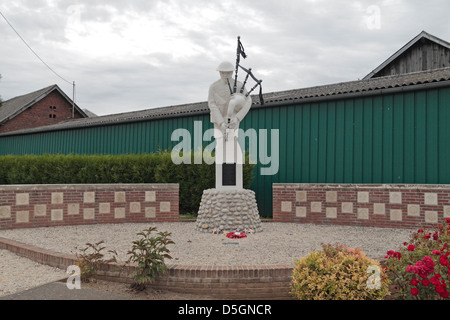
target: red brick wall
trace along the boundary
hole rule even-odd
[[[23,228],[85,224],[139,222],[166,222],[179,221],[179,184],[119,184],[117,185],[38,185],[0,186],[0,229]],[[152,288],[184,293],[206,295],[223,299],[293,299],[289,294],[293,266],[189,266],[170,264],[166,274],[155,279]],[[0,249],[5,249],[42,264],[53,266],[64,270],[76,262],[76,255],[60,253],[0,237]],[[101,265],[97,277],[106,280],[131,283],[134,266],[117,263],[110,263]]]
[[[72,118],[72,106],[58,91],[54,90],[48,95],[20,114],[5,123],[4,125],[0,126],[0,133],[2,133],[19,130],[54,124],[62,121],[66,121]],[[82,118],[83,116],[75,110],[75,118]],[[55,111],[52,107],[56,107]]]
[[[162,222],[179,221],[179,184],[130,184],[100,185],[38,185],[0,186],[0,230],[5,229],[26,228],[71,225],[105,223]]]
[[[444,223],[445,218],[450,218],[450,185],[379,185],[325,184],[273,184],[273,220],[279,222],[288,222],[346,225],[374,227],[404,228],[431,227]]]
[[[197,266],[167,265],[168,271],[165,275],[157,277],[151,285],[151,288],[183,293],[206,295],[222,299],[267,299],[271,300],[280,299],[293,299],[289,293],[293,266],[244,266],[240,267],[224,266]],[[66,270],[68,266],[76,264],[76,255],[59,253],[0,237],[0,249],[5,249],[39,263]],[[100,266],[96,277],[104,280],[127,283],[131,283],[134,266],[120,263],[108,263]]]

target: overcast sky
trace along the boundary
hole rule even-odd
[[[151,108],[206,101],[209,84],[218,79],[217,65],[225,59],[235,64],[237,35],[241,36],[247,57],[241,64],[252,69],[256,77],[261,78],[264,92],[280,91],[361,79],[423,30],[450,42],[450,0],[382,0],[378,1],[358,0],[224,0],[220,1],[210,0],[107,0],[10,0],[0,3],[0,11],[29,45],[59,76],[50,71],[28,48],[0,15],[0,95],[4,100],[56,84],[72,98],[72,81],[76,83],[76,103],[82,108],[86,108],[99,115],[127,112]]]

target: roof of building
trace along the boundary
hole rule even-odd
[[[434,70],[391,76],[381,77],[312,87],[302,89],[273,92],[264,94],[265,105],[259,105],[259,100],[258,95],[252,96],[254,104],[252,108],[259,107],[268,107],[276,105],[282,105],[315,101],[320,100],[344,98],[350,96],[360,96],[378,94],[395,90],[417,89],[420,87],[433,85],[450,86],[450,68],[443,68]],[[129,122],[142,121],[160,118],[195,115],[209,113],[208,103],[202,102],[156,108],[138,111],[72,120],[42,127],[27,129],[3,134],[1,136],[68,129],[113,124],[124,122]]]
[[[437,82],[448,81],[450,80],[450,67],[448,68],[444,68],[432,70],[411,73],[360,80],[313,87],[309,88],[286,91],[270,93],[265,95],[265,101],[274,102],[290,100],[299,100],[309,98],[314,98],[341,95],[351,93],[359,93],[398,88]]]
[[[396,52],[380,65],[362,79],[367,79],[371,78],[384,68],[389,65],[389,64],[400,56],[417,43],[425,39],[429,40],[446,48],[450,50],[450,43],[424,31],[423,30],[420,34],[415,37],[405,45]]]
[[[83,110],[89,118],[95,117],[99,116],[98,115],[87,109],[83,109]]]
[[[0,108],[0,123],[7,121],[15,117],[36,103],[44,98],[49,94],[55,90],[56,90],[67,100],[72,104],[72,101],[57,85],[53,85],[24,95],[15,97],[3,102]],[[75,104],[75,109],[83,115],[83,116],[88,117],[88,115]]]

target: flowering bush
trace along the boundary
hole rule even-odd
[[[378,262],[369,258],[359,249],[354,249],[337,245],[322,245],[323,251],[316,251],[301,259],[295,261],[296,265],[293,272],[291,286],[291,294],[301,300],[382,300],[385,296],[389,294],[388,288],[389,280],[384,273]],[[374,275],[371,271],[377,271],[378,269],[379,273]]]
[[[420,229],[412,234],[409,242],[405,242],[402,247],[398,251],[389,250],[385,258],[387,259],[385,264],[390,277],[399,290],[400,295],[405,299],[449,299],[450,283],[450,250],[449,246],[450,240],[450,219],[446,219],[446,225],[440,225],[434,230],[429,231]]]

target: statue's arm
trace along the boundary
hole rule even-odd
[[[244,117],[246,116],[250,109],[252,104],[252,100],[250,96],[248,96],[245,101],[245,103],[241,110],[236,114],[236,117],[239,122],[241,122]],[[247,94],[247,92],[244,87],[243,95]]]
[[[208,104],[211,114],[211,122],[218,124],[216,125],[220,125],[225,122],[218,106],[215,101],[213,89],[210,86],[208,97]]]

